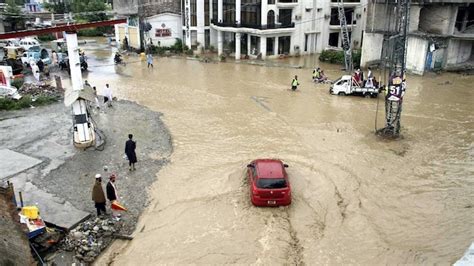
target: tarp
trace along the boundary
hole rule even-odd
[[[76,100],[81,99],[89,101],[95,103],[95,99],[96,97],[94,92],[92,88],[89,86],[84,85],[82,90],[79,91],[67,90],[65,96],[64,100],[64,104],[67,106],[71,106]]]

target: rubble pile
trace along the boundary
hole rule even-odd
[[[59,97],[57,98],[62,97],[63,93],[62,89],[57,89],[57,88],[46,83],[40,83],[36,84],[32,83],[24,83],[23,86],[17,91],[22,95],[30,95],[35,98],[40,96]]]
[[[61,243],[61,249],[75,253],[75,258],[81,261],[88,262],[93,262],[98,255],[110,244],[115,236],[120,230],[121,226],[121,222],[112,217],[107,217],[105,218],[92,218],[78,225],[75,229],[71,230]]]

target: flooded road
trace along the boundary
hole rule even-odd
[[[174,150],[169,163],[157,176],[157,180],[150,190],[151,202],[138,224],[134,240],[128,243],[112,261],[117,265],[183,264],[218,264],[231,263],[254,264],[360,264],[451,263],[459,258],[474,239],[474,152],[473,77],[452,74],[409,76],[402,118],[402,139],[398,141],[383,141],[374,136],[377,99],[328,95],[328,85],[315,85],[310,81],[311,69],[274,68],[230,63],[202,63],[197,61],[167,58],[156,58],[154,70],[146,69],[146,62],[136,62],[138,57],[129,57],[127,66],[113,66],[111,54],[98,49],[87,51],[90,57],[99,56],[105,59],[90,62],[90,71],[85,78],[100,89],[109,82],[117,98],[132,100],[164,114],[163,119],[172,134]],[[247,163],[256,158],[279,158],[289,165],[288,171],[293,190],[293,204],[284,208],[256,208],[251,205],[245,173]],[[336,66],[322,65],[333,80],[341,74]],[[298,75],[301,85],[298,92],[289,91],[293,75]],[[383,126],[383,98],[379,97],[378,128]]]

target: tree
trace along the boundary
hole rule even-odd
[[[43,4],[44,8],[53,13],[57,14],[61,14],[68,13],[67,2],[63,0],[51,0],[48,2]]]
[[[105,0],[72,0],[71,7],[71,12],[79,14],[74,17],[79,20],[90,21],[88,22],[94,21],[98,21],[107,20],[107,16],[104,12],[108,10],[108,6]],[[89,14],[83,14],[86,12],[92,12]]]
[[[22,15],[21,9],[17,4],[15,0],[7,0],[6,3],[7,5],[4,12],[5,20],[6,22],[10,23],[11,29],[12,31],[16,31],[18,27],[19,23],[20,25],[24,23],[24,18]]]

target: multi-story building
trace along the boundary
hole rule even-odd
[[[183,20],[183,35],[188,46],[216,47],[219,54],[225,53],[234,54],[236,59],[240,59],[242,55],[247,56],[275,57],[285,53],[291,55],[317,53],[329,46],[341,47],[340,28],[337,9],[338,1],[334,0],[182,0]],[[353,48],[360,48],[362,37],[362,32],[365,27],[366,0],[349,0],[344,3],[345,12],[351,34]]]
[[[406,59],[407,71],[422,75],[425,71],[455,68],[472,68],[474,64],[473,48],[474,44],[474,5],[471,0],[439,0],[421,1],[413,0],[410,5],[410,9]],[[367,27],[364,36],[362,51],[361,65],[365,66],[380,61],[386,47],[383,41],[393,34],[396,19],[393,13],[393,0],[374,0],[368,7]],[[387,6],[385,1],[389,1]]]

